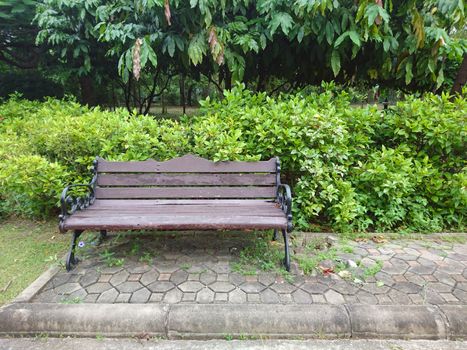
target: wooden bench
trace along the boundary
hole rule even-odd
[[[265,161],[250,162],[230,161],[214,162],[192,155],[186,155],[164,162],[158,162],[153,160],[122,162],[107,161],[97,157],[92,166],[93,178],[89,184],[70,185],[63,190],[61,197],[61,211],[59,229],[63,233],[72,229],[73,235],[66,261],[66,267],[68,271],[78,262],[74,253],[77,240],[84,230],[99,230],[103,240],[109,230],[238,230],[256,229],[260,230],[273,229],[276,240],[278,229],[282,231],[285,247],[285,267],[290,270],[290,259],[288,243],[288,234],[292,229],[292,219],[291,210],[292,200],[289,186],[280,182],[280,163],[278,157]],[[73,196],[70,191],[74,188],[85,189],[87,194],[83,196]]]

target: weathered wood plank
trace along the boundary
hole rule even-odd
[[[213,206],[217,207],[222,206],[248,206],[255,207],[264,205],[268,206],[277,204],[275,201],[262,199],[97,199],[91,206],[90,208],[104,208],[137,207],[152,207],[161,205],[162,206]]]
[[[152,160],[142,161],[118,162],[107,161],[101,158],[98,159],[98,164],[97,171],[100,173],[239,173],[276,173],[276,158],[265,161],[252,162],[232,161],[213,162],[193,155],[187,155],[182,157],[169,160],[164,162],[160,162]]]
[[[202,217],[197,215],[171,215],[169,216],[132,216],[101,218],[99,221],[94,218],[83,218],[72,216],[64,221],[64,230],[72,230],[76,229],[91,230],[97,229],[114,230],[148,229],[169,230],[174,230],[197,229],[201,230],[224,229],[260,229],[285,228],[287,224],[286,217],[258,217],[252,216],[248,217],[244,216],[216,216],[210,217],[206,216]]]
[[[154,187],[148,188],[126,187],[96,188],[96,198],[102,199],[105,198],[109,199],[116,198],[191,198],[274,198],[276,194],[276,187],[251,187],[175,187],[171,188],[167,187]]]
[[[164,210],[154,209],[149,209],[139,210],[135,209],[125,210],[104,210],[100,209],[96,210],[86,210],[77,212],[72,216],[77,217],[94,217],[98,218],[103,217],[117,217],[131,215],[142,215],[155,216],[159,215],[163,216],[170,215],[205,215],[220,216],[218,215],[227,216],[231,215],[244,216],[284,216],[284,214],[279,208],[251,210],[243,209],[234,210],[230,208],[217,209],[213,210],[212,208],[192,210],[190,208],[180,207],[176,209],[169,208]]]
[[[244,174],[240,173],[236,174],[211,174],[207,173],[195,174],[152,174],[148,173],[140,174],[135,174],[115,173],[113,174],[99,174],[97,181],[97,186],[188,186],[197,186],[201,185],[214,186],[251,185],[268,186],[275,185],[276,179],[275,174]]]

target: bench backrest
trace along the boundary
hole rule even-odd
[[[101,158],[97,159],[97,184],[95,193],[97,199],[238,199],[272,199],[276,197],[276,186],[279,179],[279,162],[276,157],[266,161],[248,162],[232,161],[214,162],[192,155],[188,155],[163,162],[153,160],[120,162],[108,161]]]

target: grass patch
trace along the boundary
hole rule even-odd
[[[310,274],[313,270],[317,269],[322,261],[329,260],[336,261],[337,255],[337,251],[335,248],[331,248],[323,251],[316,250],[312,256],[306,255],[297,255],[295,258],[297,261],[301,270],[306,274]],[[313,253],[310,250],[309,253]]]
[[[65,253],[70,238],[69,235],[61,235],[58,231],[58,226],[56,220],[45,221],[33,221],[14,218],[0,221],[0,305],[10,301],[32,282],[53,263],[56,263],[59,258]],[[5,291],[1,291],[7,286],[9,287]]]
[[[256,275],[260,271],[276,272],[279,273],[287,280],[293,279],[293,275],[286,271],[283,265],[284,249],[282,245],[278,243],[269,241],[270,234],[269,233],[264,233],[256,234],[256,239],[254,240],[254,244],[243,249],[240,253],[238,260],[231,265],[233,271],[237,272],[244,275]]]
[[[114,256],[116,252],[112,252],[107,249],[100,254],[100,256],[101,260],[109,267],[120,267],[124,265],[124,258],[117,258]]]
[[[384,263],[380,260],[376,260],[374,265],[370,266],[363,269],[363,277],[366,278],[375,276],[377,273],[381,271],[383,264]]]

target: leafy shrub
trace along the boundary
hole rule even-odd
[[[191,152],[215,160],[257,160],[280,156],[284,180],[293,185],[295,225],[305,229],[314,223],[329,226],[339,231],[386,230],[434,231],[451,228],[462,229],[467,203],[467,184],[465,146],[467,108],[465,99],[459,97],[451,100],[449,96],[428,94],[418,98],[409,96],[386,111],[370,106],[352,106],[352,94],[332,84],[325,84],[319,89],[309,89],[304,92],[272,98],[263,93],[254,94],[239,86],[226,93],[224,99],[203,101],[200,115],[190,118],[185,117],[177,121],[156,119],[150,116],[129,116],[125,110],[108,111],[81,106],[72,100],[48,100],[42,103],[21,100],[16,97],[0,105],[0,180],[6,189],[0,190],[3,212],[34,215],[49,213],[57,202],[57,189],[72,181],[85,181],[89,179],[87,169],[96,154],[111,160],[141,160],[150,158],[165,160]],[[33,187],[45,181],[49,182],[42,187]],[[42,168],[43,172],[36,172],[34,167]],[[25,162],[31,164],[20,169]]]
[[[56,162],[50,162],[46,159],[38,155],[21,155],[7,159],[3,159],[0,163],[0,214],[3,213],[9,214],[13,213],[27,216],[40,217],[45,217],[49,216],[58,204],[58,197],[69,178],[69,174],[63,166]]]

